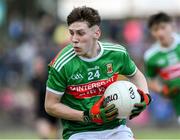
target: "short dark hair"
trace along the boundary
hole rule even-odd
[[[172,22],[172,18],[167,14],[163,12],[160,12],[151,16],[150,17],[148,21],[148,28],[150,28],[154,25],[155,25],[159,24],[163,22],[168,23]]]
[[[99,27],[101,20],[100,16],[98,12],[98,11],[92,8],[84,6],[80,7],[74,8],[68,16],[67,18],[67,22],[68,26],[77,21],[85,21],[87,22],[89,27],[91,27],[95,25],[98,25]]]

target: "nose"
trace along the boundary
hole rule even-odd
[[[79,41],[77,35],[73,35],[74,36],[71,36],[73,44],[74,43],[78,43]]]
[[[157,36],[160,37],[164,35],[164,31],[162,29],[158,29],[156,32]]]

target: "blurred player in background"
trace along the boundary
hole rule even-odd
[[[156,92],[157,93],[161,93],[162,95],[171,99],[178,117],[178,121],[180,125],[180,36],[176,33],[174,31],[172,19],[170,16],[165,13],[161,12],[151,16],[148,22],[148,26],[152,35],[155,39],[156,41],[151,47],[145,54],[144,58],[145,60],[145,67],[148,78],[149,76],[148,80],[149,86],[151,90]]]
[[[37,132],[40,138],[45,139],[53,139],[58,138],[57,135],[57,129],[58,127],[56,118],[51,116],[46,113],[44,106],[45,96],[46,88],[45,84],[46,85],[47,76],[46,65],[45,59],[43,57],[37,56],[39,57],[35,58],[34,65],[34,74],[30,82],[30,84],[33,90],[34,94],[35,101],[36,105],[35,106],[37,118],[36,122],[36,126]]]
[[[67,21],[69,28],[71,43],[62,50],[49,65],[49,75],[47,83],[45,106],[47,112],[52,115],[62,119],[63,128],[63,139],[77,139],[81,140],[88,139],[123,139],[130,140],[134,139],[131,130],[126,125],[126,120],[117,118],[117,108],[113,105],[107,106],[103,105],[104,97],[103,95],[105,90],[109,85],[117,80],[119,74],[125,75],[143,91],[139,91],[142,98],[142,102],[136,105],[129,119],[131,119],[139,115],[146,107],[150,102],[147,85],[144,75],[140,72],[132,60],[123,46],[117,44],[107,43],[103,43],[98,40],[101,34],[100,27],[101,18],[96,10],[88,7],[78,7],[73,9],[67,18]]]

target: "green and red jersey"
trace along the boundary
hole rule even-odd
[[[96,101],[100,99],[106,89],[109,85],[117,80],[119,74],[129,76],[133,76],[136,72],[137,69],[136,66],[128,54],[126,50],[123,46],[116,44],[98,42],[101,50],[98,56],[94,58],[90,59],[84,58],[76,54],[71,44],[64,48],[53,61],[49,64],[49,75],[47,83],[47,90],[51,91],[57,94],[63,94],[61,101],[64,104],[70,107],[75,109],[84,111],[91,108]],[[66,120],[62,120],[63,126],[63,138],[68,139],[72,134],[87,131],[95,131],[115,128],[117,126],[124,123],[124,120],[115,119],[114,121],[106,123],[102,125],[98,125],[95,123],[85,124],[82,122],[78,122]]]
[[[180,85],[180,36],[176,34],[173,35],[174,39],[173,43],[167,48],[162,47],[158,42],[154,44],[153,45],[150,49],[146,51],[144,59],[145,59],[145,67],[147,76],[151,78],[158,77],[162,80],[163,84],[165,84],[169,86],[170,88],[179,87]]]

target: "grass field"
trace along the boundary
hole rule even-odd
[[[154,128],[156,129],[147,129],[135,130],[133,131],[136,139],[169,139],[167,140],[172,139],[180,139],[180,128],[178,129],[158,129]]]
[[[151,128],[141,129],[143,128],[139,129],[132,130],[134,133],[136,140],[139,139],[169,139],[180,139],[180,128],[173,128],[167,129],[163,128],[164,129]],[[3,130],[0,131],[0,139],[38,139],[38,137],[34,131],[33,130],[19,129],[14,129],[16,130],[11,130],[7,131]]]

